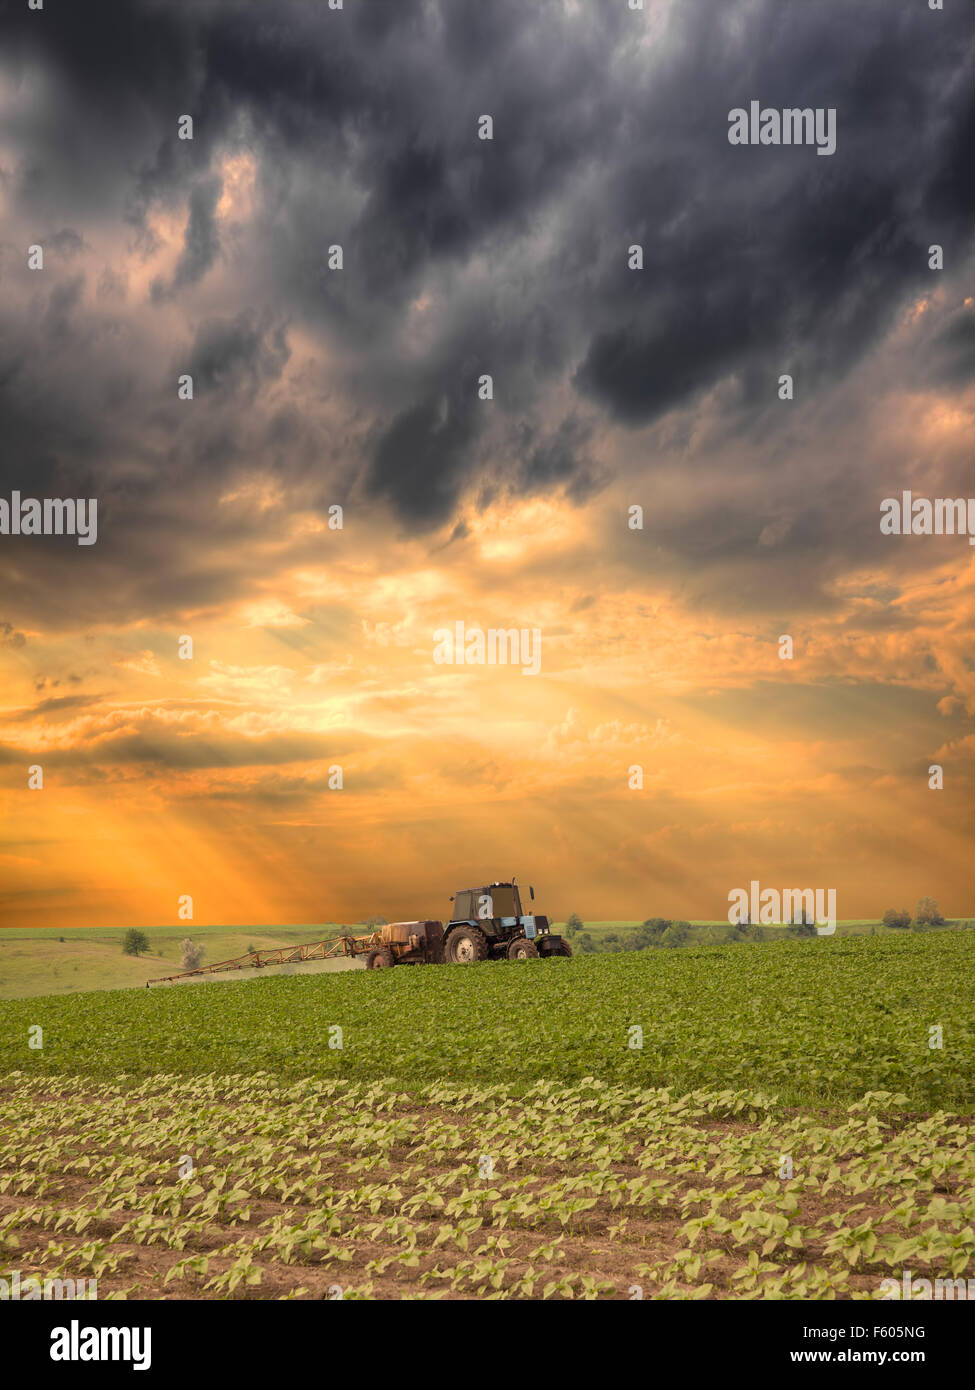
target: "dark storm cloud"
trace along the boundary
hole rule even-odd
[[[67,260],[86,249],[86,245],[83,239],[72,228],[65,228],[41,238],[43,245],[52,249]]]
[[[0,716],[0,722],[18,724],[39,716],[58,715],[62,713],[70,713],[79,709],[98,705],[102,697],[97,695],[89,696],[76,696],[54,697],[37,702],[34,706],[5,711]]]
[[[575,500],[582,500],[597,487],[597,471],[589,458],[588,452],[593,429],[591,424],[571,415],[564,418],[554,430],[542,435],[529,422],[521,423],[515,455],[523,461],[515,477],[515,485],[518,491],[526,493],[543,492],[551,488],[566,485],[567,494]]]
[[[751,5],[734,40],[731,19],[736,7],[687,6],[686,47],[649,94],[635,96],[642,131],[664,130],[663,139],[635,139],[607,178],[608,200],[629,243],[644,245],[645,270],[637,274],[625,268],[619,250],[602,270],[590,303],[596,327],[576,379],[579,386],[628,426],[650,422],[732,374],[765,380],[785,369],[801,373],[805,392],[840,375],[870,347],[902,307],[905,295],[929,288],[930,202],[939,201],[938,237],[961,250],[972,243],[965,194],[952,195],[957,130],[969,122],[962,74],[975,75],[971,38],[930,24],[930,11],[867,2],[856,7]],[[811,147],[739,147],[728,144],[728,112],[755,98],[765,107],[835,107],[838,133],[836,154],[820,158]]]
[[[287,361],[289,353],[284,324],[266,325],[259,324],[250,312],[245,311],[232,320],[208,320],[200,326],[187,361],[187,371],[193,376],[194,392],[198,385],[204,390],[236,396],[252,396],[263,383],[280,375]]]
[[[463,394],[456,388],[451,394],[419,402],[395,418],[378,442],[367,480],[371,489],[392,499],[400,514],[406,518],[424,520],[431,512],[438,519],[446,515],[455,496],[460,474],[464,468],[476,434],[475,403],[471,393]]]
[[[253,783],[210,781],[204,789],[177,790],[173,795],[185,800],[200,799],[236,802],[256,809],[306,805],[320,794],[335,790],[332,777],[327,771],[318,776],[271,773],[258,777]],[[370,770],[358,768],[343,785],[342,792],[352,798],[371,795],[380,792],[386,795],[405,784],[405,776],[385,760],[380,767]]]
[[[222,191],[221,181],[215,178],[204,179],[194,186],[189,196],[189,213],[183,253],[177,265],[170,286],[158,281],[152,285],[153,299],[157,301],[187,286],[195,284],[213,264],[219,251],[219,238],[215,218],[215,210]]]
[[[909,299],[930,289],[927,244],[939,240],[954,271],[971,251],[975,57],[962,7],[932,14],[922,3],[704,0],[631,12],[624,4],[507,0],[353,0],[339,13],[307,0],[248,5],[225,0],[102,0],[32,11],[9,4],[2,71],[7,102],[3,290],[0,397],[5,443],[0,483],[103,498],[102,559],[87,562],[85,583],[104,588],[155,528],[156,593],[229,597],[237,580],[197,564],[180,528],[215,527],[221,484],[249,466],[275,470],[287,487],[313,489],[324,506],[331,478],[369,503],[387,504],[412,531],[449,522],[463,496],[560,491],[582,502],[609,476],[599,454],[610,425],[643,430],[732,382],[710,427],[733,439],[780,432],[763,456],[781,457],[789,443],[768,416],[768,381],[794,371],[807,401],[870,355]],[[764,105],[837,108],[837,152],[729,146],[727,112],[756,98]],[[93,262],[107,228],[141,254],[154,245],[153,212],[187,218],[176,266],[137,296],[117,264]],[[225,235],[218,223],[223,156],[248,154],[257,168],[252,210]],[[323,347],[329,369],[299,378],[292,398],[267,400],[284,380],[298,329]],[[943,335],[943,380],[971,379],[970,315]],[[744,556],[755,549],[755,506],[744,476],[740,527],[725,527],[719,545]],[[177,415],[168,405],[179,373],[191,370],[201,399]],[[43,281],[24,270],[24,247],[51,229]],[[207,479],[173,516],[172,486],[197,470]],[[495,402],[476,400],[478,374],[495,376]],[[645,270],[626,269],[626,248],[643,245]],[[495,118],[494,141],[475,138],[482,113]],[[180,115],[194,116],[194,140],[175,139]],[[344,246],[344,269],[326,268],[330,244]],[[693,528],[676,522],[674,541],[693,547]],[[802,511],[807,495],[797,486],[782,504]],[[65,558],[50,552],[55,586]],[[99,317],[85,303],[97,286]]]
[[[958,314],[935,342],[933,370],[936,379],[947,380],[950,384],[963,385],[975,378],[975,312],[968,310]]]
[[[369,748],[374,741],[353,731],[336,729],[328,737],[306,732],[258,737],[195,731],[192,736],[143,720],[143,730],[93,740],[84,746],[66,748],[34,747],[26,737],[15,744],[0,743],[0,765],[14,765],[42,756],[45,763],[55,767],[80,767],[95,764],[102,768],[154,765],[185,771],[208,769],[271,766],[347,757]]]

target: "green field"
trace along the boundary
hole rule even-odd
[[[0,1002],[0,1253],[26,1279],[96,1278],[98,1298],[878,1299],[905,1268],[930,1279],[963,1277],[975,1257],[975,1025],[972,1014],[975,932],[941,931],[807,939],[506,962],[206,982],[197,986],[50,995]]]
[[[527,1086],[544,1079],[573,1085],[589,1075],[616,1084],[681,1088],[760,1087],[790,1104],[847,1105],[869,1091],[903,1092],[911,1106],[975,1109],[975,1036],[971,982],[975,974],[975,932],[946,932],[879,937],[827,938],[534,961],[267,978],[251,982],[33,998],[0,1003],[0,1070],[89,1076],[272,1072],[281,1078],[315,1076],[360,1081],[387,1079],[406,1088],[444,1080],[454,1084]],[[28,1048],[29,1026],[43,1027],[43,1049]],[[930,1027],[943,1029],[943,1048],[928,1048]],[[630,1047],[633,1026],[643,1029],[642,1048]],[[333,1025],[342,1029],[342,1047],[330,1046]]]

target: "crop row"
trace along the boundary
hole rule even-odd
[[[878,1297],[882,1279],[910,1270],[938,1277],[963,1277],[975,1261],[975,1152],[970,1121],[942,1112],[905,1119],[903,1094],[873,1093],[831,1120],[786,1109],[764,1094],[739,1091],[677,1093],[620,1087],[589,1077],[572,1088],[540,1082],[519,1096],[503,1085],[458,1089],[440,1082],[412,1095],[390,1085],[311,1079],[284,1085],[271,1076],[123,1079],[112,1086],[14,1074],[0,1081],[0,1243],[8,1266],[39,1277],[96,1277],[101,1297],[572,1297]]]

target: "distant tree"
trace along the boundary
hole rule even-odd
[[[580,953],[595,953],[595,947],[592,938],[588,932],[582,932],[575,942]]]
[[[664,934],[671,924],[670,919],[656,918],[646,919],[638,930],[645,935],[648,944],[660,944]]]
[[[181,967],[186,970],[193,970],[199,967],[205,954],[205,945],[195,943],[188,937],[183,940],[181,947]]]
[[[565,931],[567,936],[573,937],[584,930],[584,923],[577,913],[571,912],[566,920]]]
[[[801,908],[792,907],[791,917],[784,914],[781,925],[785,927],[785,934],[794,937],[808,937],[816,935],[814,914],[803,901]]]
[[[62,935],[59,939],[60,942],[63,943],[65,942],[65,939]]]
[[[679,947],[685,945],[690,935],[690,925],[685,921],[673,921],[664,931],[661,938],[661,946],[666,947]]]
[[[247,953],[254,953],[257,949],[252,943],[248,943],[246,950]]]
[[[905,929],[911,926],[911,914],[905,909],[900,911],[890,908],[885,911],[883,915],[882,922],[883,926],[888,928]]]
[[[921,927],[936,927],[945,925],[945,918],[941,913],[935,900],[930,897],[923,897],[918,901],[915,911],[915,925]]]
[[[625,939],[624,946],[627,951],[639,951],[659,943],[659,936],[653,934],[645,923],[634,928]]]
[[[149,940],[145,934],[137,929],[128,929],[123,938],[123,953],[138,957],[141,953],[148,952],[150,944]]]
[[[364,924],[367,928],[374,929],[387,925],[387,919],[381,916],[372,916]]]

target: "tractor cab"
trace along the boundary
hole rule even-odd
[[[498,882],[482,887],[458,891],[454,899],[454,908],[450,921],[457,922],[510,918],[519,919],[523,916],[519,889],[515,882]]]

